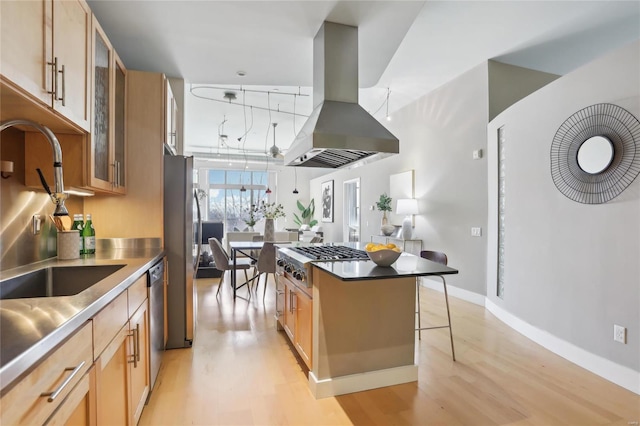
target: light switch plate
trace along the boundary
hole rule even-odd
[[[475,237],[481,237],[482,235],[481,227],[472,227],[471,230],[471,235]]]
[[[37,214],[32,216],[32,231],[33,235],[36,235],[40,234],[41,228],[41,215]]]
[[[483,155],[483,153],[482,149],[478,149],[473,151],[473,158],[474,160],[481,159]]]

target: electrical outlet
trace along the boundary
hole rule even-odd
[[[615,324],[614,325],[614,341],[626,344],[626,328],[622,326]]]
[[[42,218],[41,220],[41,215],[37,214],[34,214],[32,218],[32,231],[33,235],[37,235],[40,234],[41,228],[41,224]]]
[[[477,237],[481,237],[482,235],[481,227],[472,227],[471,230],[471,236]]]

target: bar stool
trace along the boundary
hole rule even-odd
[[[419,338],[421,341],[421,330],[437,329],[442,328],[449,328],[450,339],[451,341],[452,357],[455,362],[455,354],[450,315],[448,296],[446,282],[444,276],[440,275],[443,283],[445,299],[447,311],[448,325],[428,327],[421,327],[420,296],[419,289],[420,285],[418,280],[416,280],[417,307],[416,312],[418,319],[418,328],[415,329],[419,334]],[[446,254],[442,252],[424,250],[419,253],[421,257],[447,266],[448,260]]]

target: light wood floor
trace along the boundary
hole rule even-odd
[[[230,288],[224,285],[218,300],[215,296],[217,279],[199,279],[198,284],[198,319],[194,348],[167,351],[154,391],[140,421],[141,425],[329,425],[338,424],[383,425],[637,425],[640,418],[640,396],[615,385],[549,352],[503,324],[483,308],[454,298],[450,298],[457,362],[452,362],[447,329],[424,331],[415,351],[419,362],[419,382],[317,400],[308,391],[306,374],[291,351],[284,334],[275,330],[273,284],[270,279],[266,302],[262,301],[262,282],[259,297],[250,301],[239,299],[233,304]],[[422,323],[442,324],[446,317],[442,294],[422,287]],[[247,295],[243,288],[239,294]]]

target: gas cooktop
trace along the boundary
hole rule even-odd
[[[307,246],[291,247],[290,249],[312,260],[323,260],[327,261],[334,260],[369,260],[368,256],[365,251],[360,250],[345,246],[333,245],[321,245],[317,246]]]

